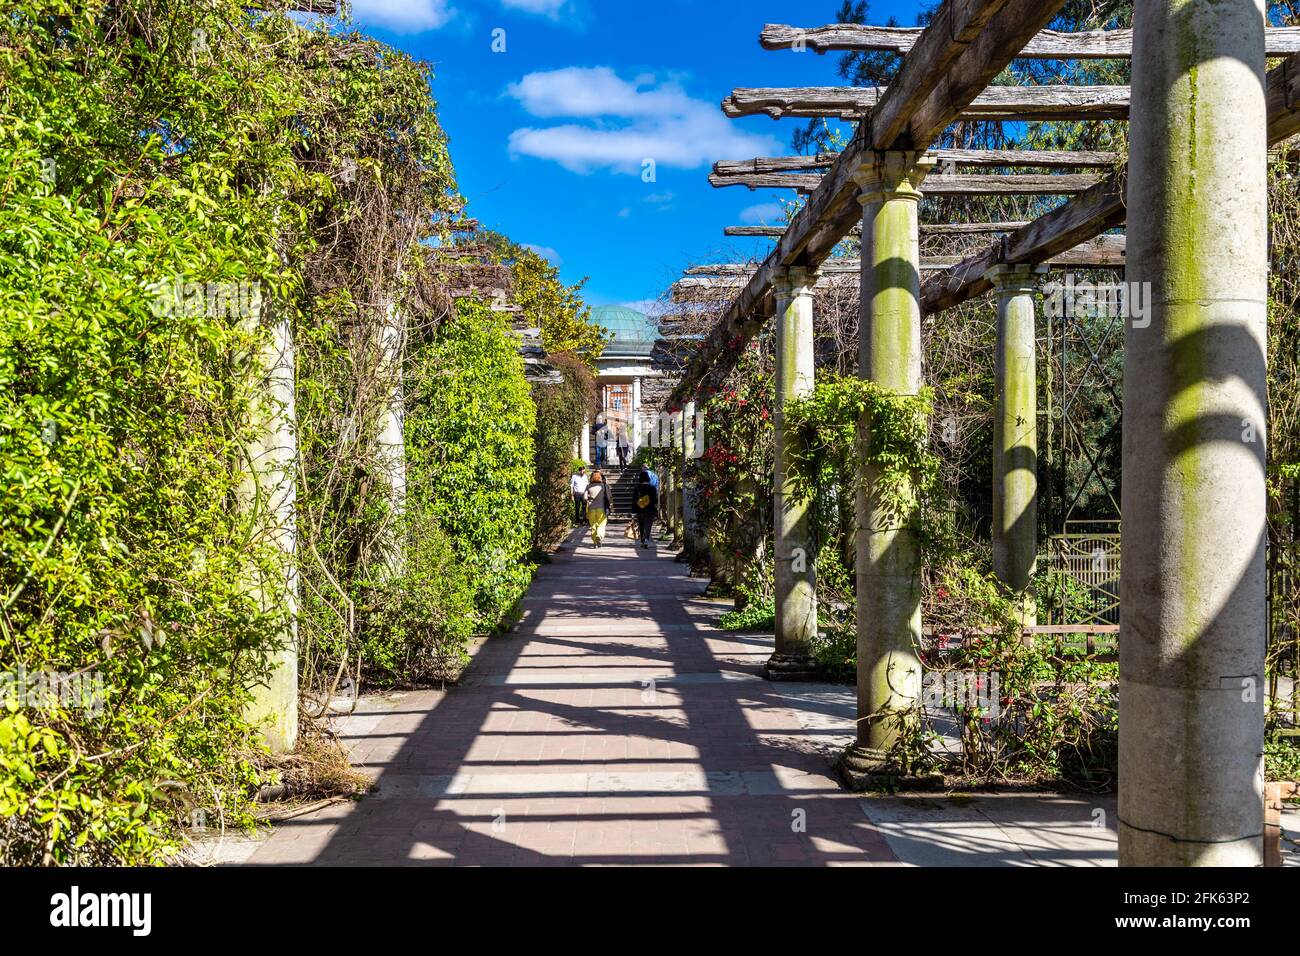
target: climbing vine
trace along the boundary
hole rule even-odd
[[[572,501],[569,488],[569,481],[574,461],[573,449],[587,420],[596,418],[595,379],[590,367],[573,353],[551,355],[547,361],[560,373],[561,382],[533,386],[533,396],[537,411],[537,426],[534,463],[534,485],[535,517],[532,546],[539,551],[553,548],[572,528]]]
[[[259,432],[249,413],[263,385],[254,358],[266,345],[268,321],[289,323],[296,354],[301,682],[310,697],[327,698],[367,660],[389,680],[419,680],[462,651],[486,592],[521,569],[478,578],[440,513],[398,506],[393,474],[376,453],[382,422],[397,392],[408,336],[425,342],[452,305],[425,264],[424,242],[442,232],[460,205],[424,65],[332,22],[305,27],[273,9],[252,12],[232,0],[193,5],[167,0],[82,3],[32,0],[0,20],[0,386],[0,461],[7,490],[0,516],[0,854],[5,863],[139,863],[166,860],[200,819],[212,828],[250,824],[254,794],[287,781],[244,716],[251,688],[266,677],[264,655],[288,629],[283,601],[264,605],[250,583],[283,575],[283,552],[242,504],[247,452]],[[35,692],[74,680],[77,694]],[[527,518],[507,524],[526,540]]]
[[[868,380],[847,376],[828,376],[818,380],[811,395],[788,402],[784,412],[789,434],[790,489],[797,500],[812,501],[823,487],[837,487],[841,475],[857,475],[860,483],[869,479],[871,492],[892,521],[920,528],[919,512],[938,490],[939,465],[929,446],[929,421],[932,410],[932,391],[924,387],[916,396],[901,395]]]
[[[481,302],[465,301],[408,360],[406,433],[409,456],[409,497],[427,500],[433,516],[450,537],[460,561],[471,568],[475,589],[476,626],[481,631],[491,631],[506,622],[529,580],[531,569],[525,560],[533,544],[534,508],[532,498],[536,412],[515,338],[505,316]]]
[[[772,502],[773,432],[771,414],[775,389],[769,357],[758,351],[747,352],[724,386],[708,396],[699,406],[705,422],[706,441],[703,455],[687,464],[687,472],[696,490],[695,511],[713,550],[710,559],[721,573],[740,590],[746,601],[771,601],[770,577],[765,570],[771,531]]]
[[[0,660],[8,680],[0,710],[0,854],[7,864],[149,862],[165,857],[198,807],[215,824],[247,822],[259,779],[256,737],[241,715],[252,684],[263,677],[262,654],[284,629],[284,608],[263,608],[247,582],[276,573],[280,553],[239,508],[240,463],[255,432],[250,416],[254,355],[263,343],[256,302],[276,308],[296,296],[300,280],[282,264],[297,246],[303,211],[289,198],[314,176],[294,162],[287,120],[304,102],[284,71],[261,70],[289,24],[274,16],[255,29],[238,5],[30,3],[0,20],[0,380],[0,460],[6,491],[0,513]],[[195,50],[166,39],[208,29],[215,43],[228,23],[226,69],[196,71]],[[93,692],[66,698],[30,694],[37,674],[45,681],[92,677]]]

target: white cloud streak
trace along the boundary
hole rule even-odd
[[[783,223],[785,218],[783,207],[776,203],[764,203],[751,206],[741,211],[739,218],[742,223],[747,225],[770,224],[776,224]]]
[[[515,9],[556,19],[567,4],[568,0],[502,0],[502,6],[508,9]]]
[[[563,261],[559,253],[552,247],[544,246],[528,243],[522,243],[521,245],[545,259],[552,265],[558,268],[562,265]]]
[[[450,5],[449,0],[353,0],[352,7],[353,17],[364,24],[384,27],[400,33],[418,33],[438,29],[450,22],[455,12]]]
[[[528,74],[507,90],[532,116],[545,119],[562,118],[591,120],[586,124],[572,122],[548,127],[525,127],[514,131],[509,138],[510,153],[554,161],[570,171],[585,174],[601,169],[640,173],[646,159],[658,166],[692,169],[721,158],[740,158],[780,152],[779,142],[772,137],[745,133],[722,115],[716,104],[691,98],[677,83],[645,75],[627,82],[608,67],[572,68]]]

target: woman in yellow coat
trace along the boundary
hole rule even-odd
[[[591,531],[592,540],[596,547],[601,547],[611,506],[611,496],[603,475],[600,471],[596,471],[592,476],[585,492],[586,504],[586,512]]]

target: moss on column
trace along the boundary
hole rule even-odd
[[[857,503],[857,639],[858,739],[841,764],[847,775],[868,774],[886,768],[887,753],[903,731],[914,727],[921,689],[922,669],[918,651],[921,634],[921,570],[916,528],[897,519],[899,509],[883,502],[874,469],[867,466]],[[902,395],[917,395],[921,387],[920,263],[918,229],[919,186],[934,162],[915,152],[879,153],[855,175],[863,208],[860,357],[860,375]],[[859,423],[865,440],[869,422]],[[909,490],[902,491],[905,512]]]

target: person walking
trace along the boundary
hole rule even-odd
[[[596,457],[596,462],[597,466],[604,466],[608,460],[608,452],[609,430],[607,425],[602,421],[598,423],[595,431]]]
[[[587,519],[591,529],[592,540],[597,548],[601,547],[605,533],[608,516],[611,510],[611,499],[608,487],[605,483],[603,474],[598,470],[593,473],[585,492],[586,510]]]
[[[617,440],[617,451],[620,468],[626,468],[631,451],[631,445],[626,426],[621,426],[618,433]]]
[[[651,477],[652,473],[647,467],[642,466],[634,494],[635,511],[642,549],[648,548],[654,521],[657,517],[658,503],[658,487]]]
[[[585,466],[579,465],[572,476],[570,484],[572,498],[574,509],[574,525],[581,524],[585,517],[585,493],[589,483],[586,474]]]

